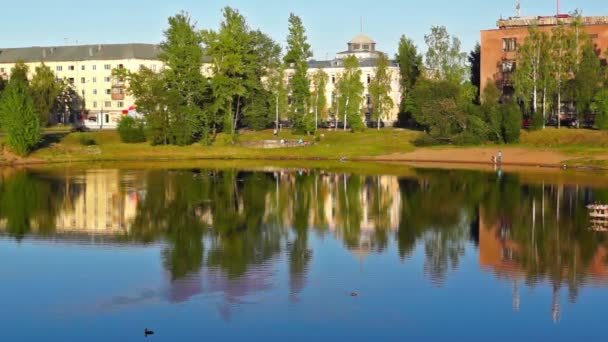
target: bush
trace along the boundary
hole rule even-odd
[[[439,140],[428,134],[424,134],[422,135],[421,135],[413,141],[414,146],[421,147],[439,145],[446,143]]]
[[[608,90],[602,90],[595,96],[594,101],[591,107],[593,112],[595,112],[595,127],[601,130],[608,130]]]
[[[96,142],[89,134],[83,133],[79,135],[78,140],[81,145],[85,146],[89,146],[96,145]]]
[[[529,130],[533,131],[542,129],[544,127],[545,121],[543,117],[542,113],[534,113],[534,111],[531,115],[529,125]]]
[[[126,116],[119,121],[118,126],[118,131],[120,138],[123,143],[138,143],[145,142],[146,140],[144,132],[144,126],[141,121],[129,116]]]

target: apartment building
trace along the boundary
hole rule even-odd
[[[81,117],[66,118],[67,123],[81,122],[91,127],[108,128],[115,127],[121,116],[134,107],[135,99],[126,93],[125,84],[112,77],[112,69],[127,69],[131,71],[136,71],[143,65],[155,70],[163,69],[163,64],[158,60],[159,46],[150,44],[100,44],[94,45],[14,48],[0,49],[0,77],[9,79],[11,70],[18,61],[23,61],[29,68],[29,79],[33,76],[36,67],[43,63],[51,68],[58,79],[65,79],[82,99],[85,107]]]
[[[481,89],[484,90],[489,80],[494,83],[508,95],[513,92],[512,83],[512,77],[517,65],[517,52],[518,48],[528,36],[530,27],[536,24],[541,31],[549,32],[561,22],[566,25],[571,24],[574,18],[568,15],[557,15],[546,17],[539,16],[521,17],[516,17],[498,20],[496,29],[485,30],[481,31]],[[582,17],[584,30],[591,38],[600,57],[606,63],[606,51],[608,51],[608,17]]]

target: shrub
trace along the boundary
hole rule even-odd
[[[604,130],[608,130],[608,90],[602,90],[595,96],[594,101],[591,108],[594,113],[595,111],[595,125],[597,129]]]
[[[126,116],[119,121],[118,126],[118,131],[120,138],[123,143],[136,143],[145,142],[146,140],[144,132],[144,126],[141,121],[129,116]]]
[[[96,145],[96,142],[90,135],[85,133],[81,133],[78,138],[79,143],[84,146],[89,146]]]
[[[529,125],[529,130],[533,131],[535,130],[539,130],[543,128],[545,123],[544,120],[542,113],[537,113],[539,112],[534,113],[534,111],[531,115]]]
[[[440,145],[444,143],[428,134],[423,134],[416,138],[413,142],[414,146],[421,147],[437,145]]]

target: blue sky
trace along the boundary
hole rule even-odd
[[[283,45],[287,31],[287,20],[289,13],[293,12],[301,16],[307,29],[316,59],[322,59],[346,48],[345,43],[360,32],[360,18],[363,17],[365,33],[377,41],[379,49],[392,55],[396,50],[399,37],[404,34],[413,39],[424,51],[424,36],[432,25],[445,25],[451,33],[463,40],[463,48],[469,50],[478,39],[480,29],[495,28],[495,22],[501,15],[505,17],[514,15],[515,0],[287,0],[104,0],[100,1],[84,0],[6,0],[10,5],[0,18],[0,47],[44,46],[49,45],[141,42],[146,43],[157,43],[161,40],[167,17],[183,10],[190,12],[200,28],[216,28],[221,18],[221,9],[225,6],[233,6],[246,16],[251,27],[261,29]],[[583,9],[585,15],[608,15],[605,0],[561,0],[562,12],[566,13],[578,8]],[[553,15],[556,10],[556,0],[522,0],[522,15]]]

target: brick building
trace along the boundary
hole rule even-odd
[[[529,27],[536,24],[541,31],[550,32],[560,21],[566,24],[572,23],[573,17],[565,15],[547,17],[516,17],[497,21],[497,29],[481,30],[481,90],[485,89],[488,79],[493,80],[499,88],[506,94],[510,94],[513,90],[510,82],[510,78],[516,67],[517,49],[525,40],[528,35]],[[591,38],[602,59],[602,63],[606,64],[606,51],[608,51],[608,17],[583,17],[583,24],[586,32]]]

